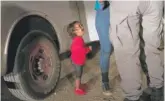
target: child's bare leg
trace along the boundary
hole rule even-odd
[[[78,89],[80,88],[81,83],[80,79],[76,78],[75,83],[75,88]]]
[[[79,89],[81,84],[82,71],[82,68],[84,67],[80,66],[76,66],[75,70],[76,68],[76,78],[75,83],[76,89]]]
[[[85,93],[85,91],[80,87],[81,85],[81,83],[82,71],[83,67],[81,66],[77,66],[76,64],[75,68],[76,70],[76,74],[75,87],[75,93],[78,95],[84,95]]]

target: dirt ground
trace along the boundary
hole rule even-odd
[[[101,84],[101,80],[99,66],[99,60],[97,56],[95,59],[87,60],[85,67],[84,65],[84,70],[82,80],[83,84],[85,84],[87,89],[87,94],[83,96],[78,96],[74,94],[74,77],[73,75],[69,75],[66,77],[60,80],[55,93],[43,101],[122,101],[123,98],[121,94],[122,91],[121,91],[119,83],[120,82],[120,78],[116,69],[116,65],[114,60],[114,56],[111,56],[111,64],[110,74],[109,78],[110,78],[113,95],[114,96],[108,97],[104,96],[102,93]],[[2,86],[1,84],[2,90],[1,95],[2,101],[20,101],[20,100],[12,96],[8,91],[3,81],[2,82]],[[68,61],[70,60],[66,60],[64,61]]]
[[[111,82],[111,86],[113,89],[113,96],[107,97],[102,94],[101,84],[101,80],[99,68],[99,63],[98,59],[94,59],[92,60],[88,60],[84,68],[84,73],[82,78],[82,82],[87,85],[87,94],[84,96],[76,96],[73,91],[74,91],[74,77],[71,75],[61,80],[57,88],[57,90],[55,94],[51,97],[50,96],[49,100],[44,100],[47,101],[122,101],[123,98],[121,92],[122,92],[119,84],[120,80],[120,76],[119,78],[118,73],[115,67],[116,67],[115,61],[112,58],[111,61],[111,66],[110,73],[111,75],[109,77]]]
[[[117,70],[115,61],[114,57],[114,53],[111,57],[110,61],[111,61],[110,66],[110,68],[111,66],[109,75],[110,73],[109,79],[110,77],[110,83],[112,90],[113,95],[109,97],[107,97],[102,94],[101,84],[100,80],[101,81],[99,65],[99,61],[98,57],[96,57],[93,59],[87,61],[85,66],[84,69],[82,80],[83,83],[86,84],[87,88],[87,94],[83,96],[76,96],[73,91],[74,91],[74,77],[73,75],[69,75],[66,77],[60,80],[56,90],[56,92],[46,99],[43,101],[123,101],[122,91],[120,85],[120,78]],[[2,80],[1,91],[1,95],[2,101],[20,101],[20,100],[12,96],[7,89],[3,81]],[[143,81],[146,81],[146,79],[144,75],[142,75]],[[143,87],[146,87],[146,82],[143,82]],[[162,54],[162,58],[164,58],[164,54]],[[68,61],[70,60],[66,60],[64,61]]]

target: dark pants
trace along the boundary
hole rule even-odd
[[[80,81],[82,76],[83,70],[83,66],[78,65],[72,62],[73,66],[75,69],[75,73],[76,79],[80,79]]]

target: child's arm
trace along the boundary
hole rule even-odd
[[[75,43],[73,48],[71,49],[77,52],[76,53],[82,54],[86,55],[87,54],[92,50],[92,47],[90,46],[86,47],[88,46],[85,46],[85,44],[82,39],[78,39],[73,42]]]

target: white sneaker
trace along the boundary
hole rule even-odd
[[[103,83],[102,88],[103,86],[103,95],[107,96],[111,96],[112,94],[112,92],[110,90],[109,83]]]
[[[109,90],[105,90],[107,91],[103,91],[103,95],[107,96],[111,96],[112,94],[113,93]]]

